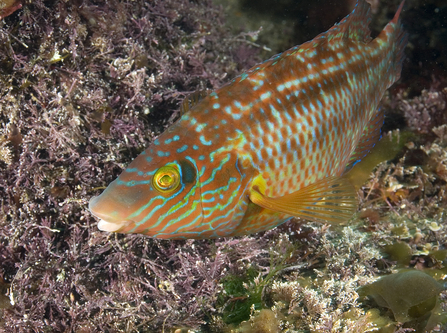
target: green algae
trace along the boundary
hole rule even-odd
[[[368,295],[374,299],[378,306],[391,310],[396,321],[401,323],[405,323],[407,327],[415,329],[418,332],[424,332],[433,328],[435,324],[439,322],[439,294],[444,290],[443,286],[429,275],[417,270],[406,270],[398,273],[385,276],[373,283],[362,287],[359,291],[359,295],[364,296]]]
[[[412,255],[412,250],[410,246],[406,243],[397,241],[399,242],[384,246],[384,252],[388,255],[391,260],[396,261],[398,265],[403,266],[407,266],[410,262]]]
[[[380,163],[392,159],[401,152],[405,145],[405,143],[414,138],[414,134],[408,131],[401,132],[399,131],[389,132],[389,135],[383,137],[375,146],[368,155],[359,162],[355,166],[347,175],[350,181],[356,188],[360,188],[368,179],[372,170]]]
[[[288,263],[293,257],[294,252],[297,248],[297,245],[292,243],[285,237],[279,237],[276,244],[270,248],[269,252],[270,260],[267,274],[263,273],[264,269],[256,265],[248,264],[248,267],[241,272],[226,275],[220,282],[222,285],[224,292],[219,295],[217,303],[222,310],[222,319],[225,324],[233,325],[237,325],[245,321],[249,320],[251,315],[256,311],[262,310],[265,305],[265,292],[284,270],[287,270]]]
[[[230,275],[225,277],[222,282],[226,294],[232,297],[225,303],[223,313],[223,319],[226,324],[238,324],[241,322],[249,319],[252,307],[257,310],[262,309],[261,300],[262,288],[256,287],[254,283],[255,279],[259,276],[259,271],[251,266],[243,276]],[[221,302],[225,299],[221,298]]]

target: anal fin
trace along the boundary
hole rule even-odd
[[[379,108],[375,114],[374,114],[365,128],[363,133],[354,152],[351,156],[349,161],[345,168],[344,173],[348,172],[352,167],[363,159],[371,150],[375,146],[379,140],[381,136],[381,129],[383,125],[384,121],[384,111]]]

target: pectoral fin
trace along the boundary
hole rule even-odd
[[[343,223],[350,219],[357,207],[356,193],[352,184],[344,177],[327,177],[303,188],[298,191],[279,197],[272,198],[267,196],[260,192],[259,186],[254,185],[250,193],[250,200],[254,203],[264,208],[288,214],[305,219],[316,221],[320,221],[335,223]]]

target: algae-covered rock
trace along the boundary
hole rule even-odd
[[[273,311],[269,309],[263,309],[248,321],[242,324],[238,330],[238,332],[249,333],[276,333],[280,332],[280,322]]]
[[[365,296],[371,296],[379,306],[389,308],[392,312],[396,321],[404,323],[423,318],[423,322],[428,322],[428,319],[438,303],[438,295],[444,289],[441,284],[430,276],[420,271],[414,270],[409,270],[386,276],[369,285],[362,287],[359,294]]]

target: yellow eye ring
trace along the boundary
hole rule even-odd
[[[173,191],[179,186],[180,182],[180,176],[179,172],[175,167],[171,166],[164,166],[157,170],[152,180],[153,187],[158,191],[164,193]]]

